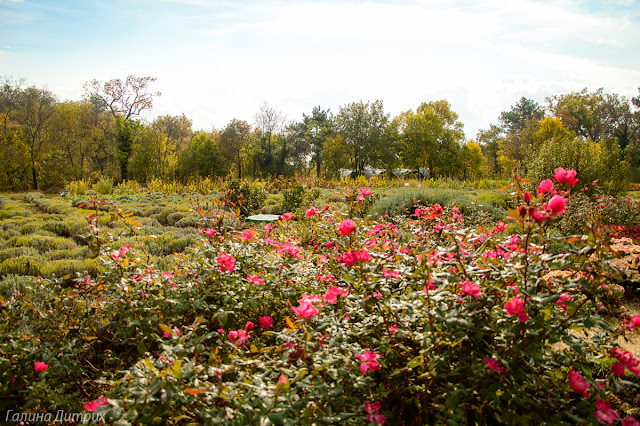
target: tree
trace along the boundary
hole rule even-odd
[[[18,111],[23,91],[24,79],[3,77],[0,88],[0,115],[2,123],[2,130],[0,134],[0,148],[1,152],[0,171],[0,190],[22,190],[29,187],[28,168],[29,163],[27,150],[23,140],[22,130],[17,120]]]
[[[266,172],[267,175],[271,175],[275,172],[273,164],[272,140],[272,136],[280,130],[284,126],[285,118],[283,114],[267,104],[266,102],[260,107],[260,111],[255,116],[256,126],[260,133],[261,149],[264,153],[264,157],[261,162],[262,169]]]
[[[504,135],[503,146],[503,154],[512,159],[517,163],[523,160],[527,153],[534,145],[533,134],[538,124],[545,116],[544,109],[534,101],[523,97],[508,111],[502,112],[499,119],[501,129]]]
[[[322,155],[322,163],[324,167],[324,175],[333,177],[338,175],[339,170],[348,167],[350,161],[351,151],[349,146],[344,139],[339,134],[334,137],[329,137],[325,143]]]
[[[503,142],[503,138],[501,133],[501,129],[497,126],[492,124],[488,130],[479,130],[476,139],[481,148],[482,153],[486,160],[484,163],[486,168],[486,174],[489,176],[502,176],[503,171],[500,165],[499,158],[501,154],[501,149]]]
[[[158,117],[152,122],[151,126],[154,132],[165,136],[166,142],[164,149],[160,154],[159,172],[161,176],[168,177],[174,170],[178,153],[185,149],[189,142],[193,133],[192,130],[192,122],[183,114],[179,116],[166,115]]]
[[[159,92],[149,92],[149,84],[157,80],[152,77],[137,77],[130,74],[125,81],[118,79],[113,79],[104,83],[100,82],[95,79],[84,84],[86,95],[91,102],[94,102],[109,111],[114,117],[121,116],[125,123],[141,114],[144,110],[153,108],[153,98],[162,94]]]
[[[402,135],[402,157],[405,166],[411,168],[421,168],[428,167],[432,176],[437,174],[454,175],[458,173],[462,142],[464,141],[463,125],[458,119],[458,115],[452,111],[449,102],[444,100],[421,103],[415,113],[410,110],[402,114],[400,118],[401,124],[400,130]]]
[[[19,99],[19,106],[17,112],[17,120],[20,126],[24,140],[29,153],[29,157],[32,175],[32,187],[38,190],[38,164],[41,158],[43,147],[48,140],[47,129],[47,124],[53,113],[56,100],[55,96],[48,90],[30,87],[21,92]]]
[[[239,120],[234,118],[227,124],[220,134],[219,140],[219,144],[222,155],[229,161],[233,162],[237,160],[238,175],[238,179],[242,179],[242,164],[241,153],[251,136],[251,126],[245,121]]]
[[[153,98],[162,94],[158,92],[150,92],[149,85],[157,79],[150,77],[137,77],[130,75],[125,80],[113,79],[104,83],[94,80],[84,84],[85,95],[90,102],[108,111],[117,119],[121,119],[121,124],[117,126],[118,148],[122,180],[127,178],[128,163],[132,148],[135,126],[132,126],[133,119],[141,114],[144,110],[151,109],[153,105]]]
[[[298,126],[301,141],[304,141],[301,145],[301,153],[310,157],[311,163],[315,164],[317,177],[321,176],[322,163],[323,159],[323,151],[326,143],[329,138],[335,136],[335,132],[333,123],[329,114],[329,110],[323,110],[318,106],[313,108],[311,115],[303,114],[303,120]]]
[[[485,159],[482,154],[481,148],[475,141],[470,141],[462,147],[461,162],[461,167],[463,171],[463,178],[466,179],[469,175],[475,177],[479,175]]]
[[[362,103],[362,101],[349,104],[341,108],[336,118],[336,124],[337,132],[342,136],[349,147],[353,166],[357,175],[361,175],[366,166],[376,166],[375,161],[384,148],[384,144],[389,122],[389,115],[384,113],[383,103],[380,99],[373,102]]]
[[[141,126],[135,133],[132,146],[130,158],[128,164],[128,175],[140,182],[148,182],[153,179],[163,177],[163,159],[167,149],[168,139],[165,133],[156,131],[152,126]]]
[[[508,111],[502,112],[499,119],[501,130],[506,134],[515,134],[524,130],[527,126],[527,121],[532,121],[537,122],[543,119],[545,115],[544,110],[538,103],[532,100],[523,97]]]
[[[551,140],[556,140],[568,137],[572,135],[572,132],[565,128],[560,120],[556,118],[547,117],[539,122],[533,136],[535,149],[537,149],[545,142]]]
[[[178,163],[178,173],[181,178],[186,181],[191,177],[223,176],[225,174],[224,161],[219,149],[218,145],[212,134],[205,132],[199,132],[192,137],[187,148],[181,154]]]

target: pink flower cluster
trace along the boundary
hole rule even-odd
[[[418,217],[423,216],[427,219],[433,219],[437,218],[441,216],[443,212],[443,209],[439,204],[435,204],[430,207],[428,211],[424,209],[416,209],[414,212],[415,216]]]
[[[329,288],[323,297],[324,301],[333,304],[337,303],[337,296],[339,296],[346,297],[349,293],[350,292],[346,289],[334,286],[330,287],[332,288]]]
[[[229,255],[224,251],[216,258],[216,260],[220,267],[220,269],[223,273],[225,270],[229,272],[233,272],[236,261],[233,257]]]
[[[277,246],[276,252],[280,254],[286,255],[300,259],[304,258],[303,257],[300,253],[300,248],[294,245],[287,241],[282,245],[281,246],[276,244],[276,248]]]
[[[381,357],[381,354],[366,349],[364,354],[356,354],[355,357],[362,362],[360,365],[360,370],[363,375],[369,370],[375,371],[380,369],[380,365],[377,360]]]
[[[358,262],[366,262],[372,260],[372,258],[369,253],[366,249],[363,249],[359,251],[353,251],[344,253],[342,256],[336,259],[339,263],[343,263],[347,266],[351,266]]]
[[[504,371],[502,367],[500,366],[499,361],[492,359],[488,358],[484,358],[483,360],[486,365],[486,367],[490,369],[490,373],[492,373],[496,371],[500,373]]]
[[[247,278],[248,282],[258,285],[263,285],[264,283],[264,281],[257,275],[253,275],[247,274]]]
[[[89,403],[84,403],[83,405],[86,410],[92,412],[94,411],[101,406],[110,405],[106,397],[102,396],[99,397],[99,398]]]
[[[519,321],[524,323],[530,319],[530,318],[526,311],[524,307],[525,301],[521,299],[518,296],[514,296],[511,301],[506,303],[505,307],[507,315],[511,316],[512,315],[517,315]]]
[[[230,342],[238,346],[244,344],[250,337],[249,332],[253,330],[254,324],[249,320],[245,325],[245,329],[235,330],[229,332],[229,338]]]
[[[216,231],[215,230],[210,228],[206,229],[202,228],[198,228],[198,232],[203,233],[207,236],[209,237],[213,237],[216,233]]]
[[[378,413],[381,408],[381,402],[376,402],[372,403],[368,401],[364,403],[364,409],[366,413],[366,417],[369,422],[374,422],[377,424],[384,424],[386,420],[384,416]]]
[[[307,210],[306,209],[305,216],[308,218],[312,217],[320,213],[321,211],[318,209],[312,206]]]
[[[625,367],[630,371],[636,375],[640,376],[640,370],[638,367],[639,361],[635,359],[631,353],[627,351],[624,351],[617,347],[613,347],[615,348],[610,349],[609,354],[617,359],[618,362],[613,364],[612,369],[615,374],[619,376],[623,376],[625,371]]]
[[[568,380],[571,387],[573,391],[581,395],[586,398],[590,397],[588,396],[587,390],[591,385],[583,379],[581,373],[576,371],[572,369],[568,375]]]
[[[49,367],[50,366],[43,362],[35,362],[34,365],[35,372],[38,373],[45,371],[49,368]]]
[[[361,188],[359,189],[359,193],[357,196],[357,202],[363,202],[365,197],[371,195],[372,195],[372,191],[370,189],[366,188]]]
[[[481,291],[480,287],[476,284],[468,280],[464,280],[460,285],[460,288],[462,292],[466,295],[472,296],[476,299],[480,298]]]
[[[565,170],[564,168],[560,167],[554,170],[555,174],[552,176],[558,183],[562,183],[570,185],[574,187],[579,180],[575,177],[577,172],[573,169],[569,170]]]
[[[112,252],[111,256],[114,260],[115,259],[122,257],[125,257],[127,253],[131,246],[128,244],[123,244],[123,245],[120,249],[113,252]]]
[[[262,316],[260,317],[259,318],[259,323],[261,328],[273,328],[273,318],[270,316]]]
[[[609,401],[603,400],[599,399],[601,398],[596,398],[596,409],[595,416],[597,420],[603,423],[609,424],[613,424],[615,420],[619,419],[619,415],[615,411],[611,409]]]

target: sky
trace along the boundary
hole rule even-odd
[[[475,138],[477,131],[498,123],[499,116],[524,96],[546,106],[545,98],[588,88],[629,97],[638,96],[640,84],[640,0],[386,0],[354,1],[322,0],[104,0],[0,0],[0,76],[24,77],[28,86],[45,87],[62,100],[81,100],[85,82],[95,79],[102,82],[131,75],[156,77],[151,89],[162,93],[145,119],[167,114],[188,116],[196,130],[222,129],[233,117],[251,122],[264,103],[283,113],[289,121],[299,121],[317,105],[334,114],[351,102],[383,100],[385,111],[393,116],[418,107],[423,102],[446,99],[458,115],[468,139]]]

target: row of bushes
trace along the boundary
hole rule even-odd
[[[571,199],[567,182],[557,182],[555,192],[530,193],[519,179],[512,186],[512,222],[470,228],[457,206],[415,205],[409,214],[363,218],[360,209],[376,196],[366,188],[345,193],[345,210],[309,208],[301,215],[284,215],[280,221],[251,229],[234,228],[220,219],[221,211],[209,216],[192,251],[174,255],[172,264],[160,267],[148,261],[134,244],[124,243],[98,224],[104,211],[89,220],[103,267],[98,277],[80,276],[70,287],[61,280],[32,280],[9,277],[0,283],[0,300],[6,320],[0,323],[0,409],[36,413],[61,411],[103,413],[111,424],[372,424],[433,424],[596,423],[636,415],[638,360],[617,345],[616,339],[637,331],[640,318],[624,318],[619,327],[606,320],[622,312],[619,268],[614,267],[607,229],[593,223],[584,238],[549,233],[562,220]],[[567,251],[555,254],[548,249],[556,239],[567,243]]]

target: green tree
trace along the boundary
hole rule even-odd
[[[298,125],[298,131],[302,142],[300,151],[302,156],[308,156],[311,162],[315,167],[317,177],[321,176],[323,157],[323,152],[328,139],[335,136],[334,124],[329,114],[329,110],[323,110],[318,106],[313,108],[311,115],[303,114],[303,120]]]
[[[538,122],[543,119],[545,115],[544,110],[538,103],[532,100],[522,97],[516,104],[512,106],[510,110],[502,112],[499,119],[501,129],[504,134],[515,134],[525,129],[528,121]]]
[[[153,179],[165,177],[163,173],[163,160],[164,156],[167,151],[168,139],[167,135],[163,132],[158,132],[151,126],[141,126],[135,133],[131,150],[130,158],[128,162],[128,171],[127,176],[141,182],[148,182]]]
[[[385,143],[388,139],[389,114],[384,113],[383,103],[380,99],[373,102],[355,102],[342,107],[336,117],[336,129],[350,148],[351,160],[356,175],[361,175],[366,166],[377,166],[376,161],[385,148]]]
[[[503,133],[504,137],[502,150],[503,154],[514,160],[516,164],[522,161],[526,155],[528,150],[532,149],[534,145],[533,135],[537,127],[537,125],[545,116],[544,109],[535,101],[523,97],[508,111],[502,112],[499,119],[501,129]]]
[[[477,177],[481,172],[482,167],[485,161],[485,159],[482,154],[482,150],[479,144],[473,141],[470,141],[462,147],[461,158],[461,167],[463,171],[463,178],[465,179],[470,176]]]
[[[444,100],[421,103],[415,113],[410,110],[402,114],[399,119],[401,123],[400,130],[402,137],[402,159],[405,166],[411,168],[421,168],[428,167],[432,176],[443,175],[456,175],[460,172],[461,149],[464,138],[463,125],[458,119],[458,115],[452,111],[449,102]]]
[[[238,179],[242,179],[242,161],[241,154],[244,148],[250,139],[251,135],[251,126],[245,121],[240,120],[233,118],[220,133],[219,144],[222,155],[230,162],[237,161],[237,167]]]
[[[338,176],[339,170],[348,167],[350,163],[351,151],[350,147],[341,135],[337,135],[334,137],[329,137],[325,142],[322,157],[322,162],[325,176],[333,177]]]
[[[224,161],[217,142],[212,134],[205,132],[198,132],[192,138],[187,148],[181,153],[178,164],[178,175],[185,181],[192,177],[203,177],[224,176],[226,172]]]
[[[125,80],[115,79],[102,83],[96,80],[88,81],[84,86],[86,98],[92,103],[109,112],[116,118],[120,118],[121,122],[116,127],[116,131],[118,143],[118,158],[120,162],[122,180],[127,178],[128,163],[132,148],[135,129],[140,127],[133,124],[134,118],[139,116],[145,110],[152,109],[154,97],[160,96],[161,92],[151,92],[149,85],[157,79],[150,77],[138,77],[130,75]]]
[[[504,138],[503,138],[501,129],[497,126],[492,124],[488,130],[479,130],[476,137],[477,142],[480,146],[484,157],[485,172],[487,176],[494,177],[502,176],[503,172],[499,160]]]
[[[581,91],[558,95],[547,98],[550,110],[555,117],[561,120],[564,126],[579,136],[597,142],[614,134],[617,127],[625,122],[625,109],[630,110],[629,102],[624,98],[620,99],[617,95],[604,94],[602,87],[591,94],[586,88]],[[621,148],[627,147],[625,143]]]
[[[160,116],[153,120],[151,127],[155,133],[166,136],[166,143],[160,159],[159,172],[162,177],[170,177],[174,172],[178,154],[185,149],[189,142],[193,133],[192,128],[192,122],[183,114],[178,116],[166,115]]]
[[[24,190],[30,186],[28,151],[24,142],[21,127],[17,120],[23,90],[24,79],[8,77],[3,77],[0,83],[0,114],[2,125],[2,130],[0,134],[0,148],[1,152],[0,171],[0,190]]]
[[[604,142],[595,142],[589,139],[578,137],[571,133],[565,136],[550,139],[544,142],[537,151],[528,153],[527,160],[529,167],[525,175],[537,183],[551,175],[558,166],[568,169],[576,169],[579,180],[576,186],[577,190],[590,187],[593,181],[598,180],[599,186],[614,195],[625,189],[629,176],[629,165],[625,160],[621,160],[619,146],[615,143],[607,147]]]
[[[19,95],[19,105],[16,116],[21,129],[23,139],[29,154],[29,159],[32,175],[32,188],[39,189],[38,179],[39,165],[45,146],[49,141],[48,128],[49,120],[53,114],[56,101],[55,97],[50,91],[33,87],[28,87]]]

